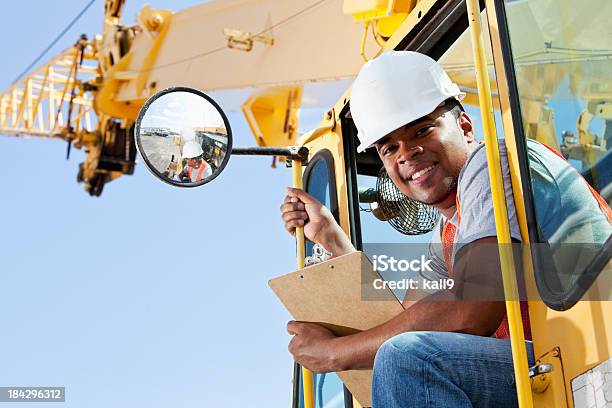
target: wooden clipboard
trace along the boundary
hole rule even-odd
[[[390,289],[376,290],[376,300],[369,300],[366,294],[370,292],[375,279],[381,279],[380,275],[374,271],[369,259],[361,252],[355,252],[269,280],[269,285],[295,320],[318,323],[328,328],[338,336],[346,335],[369,329],[387,321],[405,310]],[[350,370],[336,373],[352,394],[363,407],[371,407],[371,392],[372,370]]]

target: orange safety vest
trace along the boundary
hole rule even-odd
[[[454,242],[457,226],[445,220],[441,235],[444,261],[449,272],[449,276],[452,277],[452,258]],[[528,305],[527,301],[520,301],[520,308],[524,331],[525,340],[532,340],[529,316]],[[603,213],[607,216],[608,220],[612,223],[612,211],[605,201],[589,183],[585,181],[592,195],[596,200]],[[506,339],[510,337],[510,334],[507,313],[496,331],[495,337],[501,339]],[[456,199],[457,224],[459,225],[461,220],[460,213],[460,208],[459,201]],[[547,148],[557,156],[566,161],[564,157],[553,149],[543,144]]]
[[[452,260],[452,256],[457,227],[447,220],[444,224],[442,231],[442,244],[444,260],[445,263],[449,272],[449,277],[453,277]],[[525,339],[528,340],[532,340],[529,316],[527,301],[520,301],[520,307],[523,324]],[[507,314],[505,314],[503,319],[494,336],[499,339],[506,339],[510,337]],[[459,226],[461,220],[460,213],[460,206],[458,200],[456,200],[457,222]]]
[[[207,166],[204,161],[201,161],[201,164],[196,176],[196,180],[193,180],[192,177],[192,167],[188,166],[188,174],[190,181],[195,182],[201,181],[203,173],[205,170]]]

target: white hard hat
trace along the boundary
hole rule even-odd
[[[434,111],[437,106],[447,99],[452,98],[462,99],[465,95],[456,84],[452,82],[439,63],[424,54],[410,51],[389,51],[363,65],[353,85],[350,98],[350,111],[358,132],[360,143],[357,151],[362,152],[384,136],[401,127]]]
[[[185,158],[193,158],[201,156],[203,154],[203,150],[200,144],[194,141],[188,141],[188,142],[184,144],[182,151],[182,157]]]

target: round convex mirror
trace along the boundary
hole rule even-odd
[[[186,187],[193,187],[205,184],[217,177],[227,163],[232,149],[232,138],[231,129],[226,116],[217,104],[208,96],[199,90],[183,87],[175,87],[158,92],[146,102],[139,113],[135,128],[135,138],[138,149],[147,167],[160,179],[175,186]]]

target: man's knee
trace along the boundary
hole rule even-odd
[[[393,337],[384,342],[377,351],[374,364],[374,376],[382,375],[400,370],[410,370],[410,367],[423,362],[423,360],[428,358],[428,354],[432,353],[431,345],[427,340],[428,332],[407,332]]]

